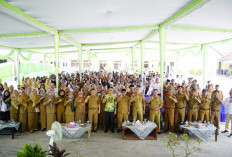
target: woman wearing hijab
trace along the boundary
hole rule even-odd
[[[3,85],[4,84],[0,84],[0,99],[2,95],[4,90]]]
[[[11,101],[10,94],[9,90],[5,90],[3,93],[1,104],[1,120],[6,121],[10,120],[10,113],[9,109],[10,111]]]
[[[65,113],[65,117],[66,123],[69,123],[74,121],[74,111],[72,111],[72,108],[74,105],[73,93],[70,92],[69,96],[66,100],[64,104],[65,108],[66,106]]]
[[[46,109],[47,125],[47,130],[50,130],[51,128],[52,123],[55,121],[56,121],[56,107],[53,102],[54,102],[55,98],[54,92],[52,90],[48,90],[48,94],[49,95],[45,96],[44,103],[43,103],[45,107],[46,105]]]
[[[35,109],[35,106],[36,108],[39,102],[40,97],[37,94],[37,90],[34,88],[33,88],[31,93],[30,96],[30,100],[32,101],[29,101],[28,106],[28,128],[31,133],[35,130],[37,130],[38,118],[38,114]]]
[[[15,90],[14,89],[13,94],[11,98],[11,102],[10,115],[10,119],[13,119],[15,122],[19,122],[19,116],[18,112],[19,114],[18,108],[19,104],[18,103],[19,94],[17,90]]]
[[[78,94],[78,95],[75,100],[74,103],[75,108],[76,106],[75,113],[75,121],[77,121],[81,120],[81,123],[83,123],[87,120],[85,120],[86,116],[86,110],[85,110],[86,108],[85,103],[85,99],[83,91],[79,91]]]
[[[66,99],[65,97],[65,93],[64,90],[60,90],[58,94],[58,97],[55,98],[54,104],[57,105],[57,120],[59,123],[63,123],[65,122],[64,120],[65,114],[64,116],[65,108],[64,103]]]
[[[41,129],[41,131],[45,131],[46,129],[46,107],[44,106],[44,102],[45,96],[46,94],[44,89],[42,87],[39,91],[40,96],[39,94],[40,99],[38,100],[40,100],[38,106],[39,104],[40,115]]]
[[[19,121],[21,124],[20,123],[21,127],[21,131],[23,132],[27,130],[27,115],[28,117],[27,113],[28,103],[30,100],[29,96],[27,94],[24,88],[22,88],[22,90],[21,94],[18,99],[19,107]]]

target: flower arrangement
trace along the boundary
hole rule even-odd
[[[181,156],[174,151],[178,148],[182,149],[184,151],[185,157],[189,157],[192,154],[198,151],[201,151],[201,148],[198,146],[196,145],[200,145],[201,141],[199,138],[197,138],[194,140],[190,139],[190,137],[186,134],[182,134],[179,136],[178,136],[174,133],[170,133],[166,136],[163,136],[164,141],[167,142],[167,146],[172,154],[173,157],[178,157]]]

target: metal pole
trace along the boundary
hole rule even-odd
[[[142,85],[143,87],[143,75],[144,61],[144,52],[143,45],[144,47],[143,42],[143,41],[140,40],[140,48],[141,62],[141,73]]]
[[[15,51],[15,65],[16,71],[15,69],[16,73],[17,81],[18,85],[20,85],[20,78],[19,65],[19,50]]]
[[[87,51],[88,59],[88,72],[90,72],[90,51]]]
[[[135,48],[133,47],[131,48],[132,62],[132,67],[133,75],[135,71],[134,70],[134,58]]]
[[[58,76],[59,72],[59,34],[55,34],[57,35],[54,35],[54,46],[55,52],[54,50],[55,54],[54,53],[55,56],[55,69],[56,81],[57,95],[58,93],[59,80]]]
[[[44,55],[43,58],[44,56],[43,60],[43,65],[45,75],[46,73],[46,56],[45,51],[43,55]]]
[[[161,98],[163,101],[163,80],[164,70],[164,66],[165,50],[165,43],[166,29],[161,27],[159,30],[159,34],[160,50],[160,76],[161,92]]]
[[[79,45],[78,50],[78,57],[79,67],[79,71],[80,81],[82,78],[82,45]]]
[[[178,74],[179,66],[179,50],[176,54],[176,74]]]
[[[206,80],[206,46],[205,45],[201,45],[203,46],[203,76],[202,74],[203,77],[202,79],[203,83],[202,81],[203,88],[205,88]]]

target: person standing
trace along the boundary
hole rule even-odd
[[[138,86],[137,85],[135,94],[132,95],[130,99],[130,104],[131,102],[133,107],[132,116],[133,120],[137,120],[137,116],[139,120],[142,121],[143,121],[143,116],[145,113],[145,101],[146,101],[144,96],[141,94],[140,93],[140,87]]]
[[[129,96],[127,96],[126,91],[126,89],[123,89],[121,90],[122,94],[118,96],[116,102],[117,100],[117,106],[116,104],[117,111],[118,125],[118,129],[117,131],[118,133],[122,131],[122,122],[123,120],[128,121],[128,116],[130,113],[130,109]]]
[[[229,133],[228,137],[231,137],[232,135],[232,91],[231,89],[229,93],[230,95],[229,97],[225,99],[226,116],[226,123],[225,130],[221,133],[225,133],[227,132]],[[231,129],[229,129],[229,123],[231,123]]]
[[[53,102],[54,102],[55,96],[53,91],[52,90],[48,90],[48,94],[45,98],[44,102],[44,106],[46,106],[46,114],[47,120],[46,118],[47,122],[47,126],[46,129],[49,130],[51,129],[51,126],[54,121],[56,121],[56,107]]]
[[[223,104],[225,103],[221,100],[223,99],[220,99],[219,91],[214,91],[212,97],[213,95],[213,99],[211,101],[211,124],[215,124],[214,125],[217,129],[218,132],[220,129],[220,114],[221,104]]]
[[[28,116],[27,111],[28,107],[28,103],[30,100],[30,99],[25,90],[24,89],[23,87],[20,97],[19,95],[18,103],[19,101],[19,121],[21,126],[20,129],[21,127],[21,132],[23,132],[27,130],[28,124],[27,122],[29,121],[27,120]]]
[[[65,97],[65,93],[64,90],[60,90],[58,94],[58,97],[55,98],[54,104],[57,105],[57,112],[56,110],[57,116],[57,121],[60,123],[64,123],[65,121],[63,120],[65,120],[64,116],[65,118],[65,114],[64,111],[65,113],[65,108],[64,104],[66,99]]]
[[[161,109],[163,105],[162,101],[160,97],[158,97],[158,91],[159,90],[155,89],[153,91],[153,96],[149,97],[149,100],[148,98],[147,103],[150,103],[150,112],[149,119],[151,122],[155,122],[156,123],[158,127],[158,131],[160,131],[160,109]]]
[[[6,121],[10,120],[10,112],[11,102],[11,98],[9,90],[5,90],[3,93],[2,99],[0,105],[1,103],[1,120]]]
[[[37,130],[37,126],[38,122],[36,116],[37,113],[35,112],[35,108],[39,102],[38,99],[39,101],[39,97],[38,97],[36,89],[34,88],[31,93],[30,96],[30,101],[28,103],[28,128],[31,133],[35,130]]]
[[[70,91],[69,96],[66,100],[64,104],[65,108],[65,117],[66,123],[69,123],[74,121],[75,111],[74,113],[75,109],[73,109],[74,105],[74,99],[72,91],[71,93]]]
[[[47,119],[46,114],[46,107],[43,105],[44,103],[46,92],[45,94],[45,89],[41,88],[39,91],[40,99],[39,107],[40,113],[40,119],[41,127],[41,131],[45,131],[46,129],[46,124],[47,120],[45,119]]]
[[[175,96],[177,100],[177,102],[175,108],[175,131],[179,131],[179,126],[182,122],[183,124],[185,120],[186,107],[186,103],[189,99],[187,94],[186,93],[184,94],[182,90],[182,86],[178,86],[177,90],[178,92]]]
[[[189,122],[192,122],[197,121],[198,117],[198,109],[199,105],[197,105],[201,103],[201,102],[200,98],[197,95],[197,91],[196,89],[192,89],[190,93],[190,95],[188,103],[188,108],[187,117],[189,118],[187,118]]]
[[[10,115],[10,119],[12,119],[16,122],[19,122],[19,113],[18,115],[19,111],[18,112],[19,107],[18,100],[19,94],[17,90],[14,90],[12,95],[11,98],[11,102]]]
[[[75,112],[75,121],[79,121],[80,119],[81,123],[85,123],[86,119],[86,112],[85,99],[83,91],[79,91],[77,97],[75,98],[74,105],[76,107]]]
[[[91,90],[91,95],[86,97],[85,103],[88,103],[88,119],[92,127],[93,132],[97,132],[98,116],[99,113],[100,115],[100,99],[96,94],[96,90],[94,89]]]
[[[108,94],[106,94],[103,100],[103,104],[105,104],[105,133],[109,132],[108,131],[109,124],[110,124],[111,132],[115,133],[114,132],[114,114],[115,116],[117,109],[116,111],[115,105],[116,107],[116,97],[113,93],[113,88],[111,87],[109,87],[108,92]]]
[[[173,96],[173,93],[172,88],[169,88],[168,91],[167,96],[164,97],[164,105],[165,109],[164,114],[165,122],[164,129],[165,127],[165,132],[168,131],[173,132],[174,130],[174,119],[175,107],[175,103],[177,103],[177,100],[175,96]]]
[[[208,124],[209,120],[210,104],[211,100],[208,95],[207,93],[207,89],[203,89],[202,94],[201,102],[199,106],[199,117],[198,119],[202,122],[206,121]]]

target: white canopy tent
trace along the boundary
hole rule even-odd
[[[208,47],[219,53],[222,57],[228,55],[232,51],[223,51],[215,44],[222,43],[226,43],[232,41],[232,21],[230,20],[232,13],[232,0],[131,0],[84,0],[70,0],[66,1],[62,0],[22,0],[18,1],[14,0],[0,0],[0,17],[1,21],[0,30],[0,48],[15,50],[16,57],[20,51],[27,53],[54,53],[56,62],[56,75],[58,75],[58,67],[59,56],[63,53],[76,53],[79,61],[79,71],[81,74],[82,68],[82,53],[88,53],[88,60],[90,60],[90,54],[102,51],[111,52],[112,50],[125,51],[132,51],[132,69],[134,69],[134,53],[136,49],[140,50],[141,64],[141,74],[143,74],[144,50],[159,52],[160,63],[161,83],[163,78],[163,72],[165,56],[169,52],[179,52],[184,49],[199,48],[203,48],[203,80],[205,84],[205,67],[206,55],[204,50]],[[16,62],[19,63],[18,56]],[[19,71],[17,75],[19,79]]]

